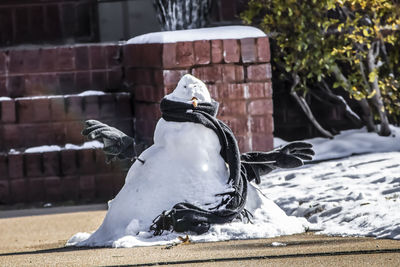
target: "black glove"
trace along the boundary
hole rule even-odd
[[[303,165],[303,160],[311,160],[313,155],[315,154],[310,143],[302,142],[293,142],[281,147],[279,147],[269,152],[250,152],[241,154],[241,163],[243,168],[247,175],[247,179],[250,181],[255,180],[258,185],[261,181],[260,176],[264,175],[270,172],[275,169],[280,168],[294,168],[299,167]]]
[[[135,145],[134,139],[128,136],[122,132],[115,128],[107,125],[96,120],[86,120],[84,128],[82,131],[82,135],[86,136],[90,140],[98,140],[104,144],[103,150],[106,155],[106,162],[108,163],[116,159],[132,159],[136,158]]]

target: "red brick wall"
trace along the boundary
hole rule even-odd
[[[219,40],[155,44],[126,45],[100,44],[21,49],[9,49],[0,51],[0,96],[11,97],[0,101],[0,203],[108,199],[115,195],[121,188],[130,162],[116,162],[110,165],[104,164],[104,153],[100,150],[88,149],[33,153],[24,153],[24,148],[42,145],[62,145],[66,143],[81,144],[84,140],[80,134],[83,120],[93,118],[112,125],[141,141],[151,144],[155,125],[160,116],[159,103],[163,96],[174,89],[181,76],[191,73],[201,79],[207,84],[213,98],[220,102],[218,117],[230,126],[238,139],[241,151],[271,149],[273,131],[271,73],[268,37],[237,40]],[[105,95],[80,96],[75,94],[89,89],[105,91]],[[10,153],[11,148],[23,153]]]
[[[155,125],[160,115],[158,103],[163,96],[173,90],[182,75],[190,73],[207,83],[211,96],[221,103],[218,117],[227,123],[233,130],[239,142],[241,151],[258,150],[270,150],[273,146],[272,91],[270,58],[268,37],[262,38],[251,38],[239,40],[220,40],[185,42],[161,44],[133,44],[124,46],[124,62],[126,83],[130,84],[135,96],[136,129],[138,137],[150,143]]]

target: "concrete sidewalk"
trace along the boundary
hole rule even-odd
[[[1,211],[0,228],[0,266],[103,266],[118,265],[143,266],[166,265],[203,266],[372,266],[400,266],[400,242],[392,240],[376,240],[371,238],[339,237],[328,237],[310,233],[266,239],[247,240],[207,243],[194,243],[169,247],[162,246],[121,249],[104,248],[90,249],[64,248],[67,239],[77,232],[94,231],[101,223],[105,214],[104,205],[82,207],[54,208],[55,214],[51,214],[51,209],[28,210],[15,212],[7,211]],[[286,246],[276,246],[275,242],[280,242]]]

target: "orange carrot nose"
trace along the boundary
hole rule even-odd
[[[190,100],[192,100],[192,105],[196,108],[198,105],[198,99],[195,97],[194,97]]]

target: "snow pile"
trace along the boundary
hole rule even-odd
[[[271,174],[263,179],[261,185],[262,191],[274,200],[289,215],[307,218],[309,222],[317,224],[323,234],[369,236],[384,238],[400,239],[400,152],[388,152],[386,153],[377,153],[324,162],[317,164],[307,165],[299,169],[279,171]]]
[[[266,37],[265,33],[259,29],[249,26],[222,26],[220,27],[204,28],[187,30],[167,31],[150,33],[138,36],[131,39],[127,41],[127,44],[134,44],[157,43],[171,43],[189,41],[205,40],[224,39],[238,39],[249,38]]]
[[[392,132],[392,136],[386,137],[380,136],[376,133],[367,132],[366,128],[342,131],[342,133],[334,137],[334,139],[320,138],[316,138],[304,140],[313,144],[316,153],[314,160],[316,161],[341,158],[359,154],[382,152],[400,151],[400,128],[392,126],[390,126]],[[276,147],[288,143],[280,138],[274,138],[274,146]]]
[[[95,141],[88,141],[84,143],[81,145],[67,144],[63,147],[56,145],[47,145],[32,147],[25,149],[24,153],[41,153],[46,152],[59,151],[69,149],[79,150],[82,149],[90,149],[103,148],[103,144],[98,141],[94,140]],[[10,150],[10,153],[18,153],[14,150]]]

